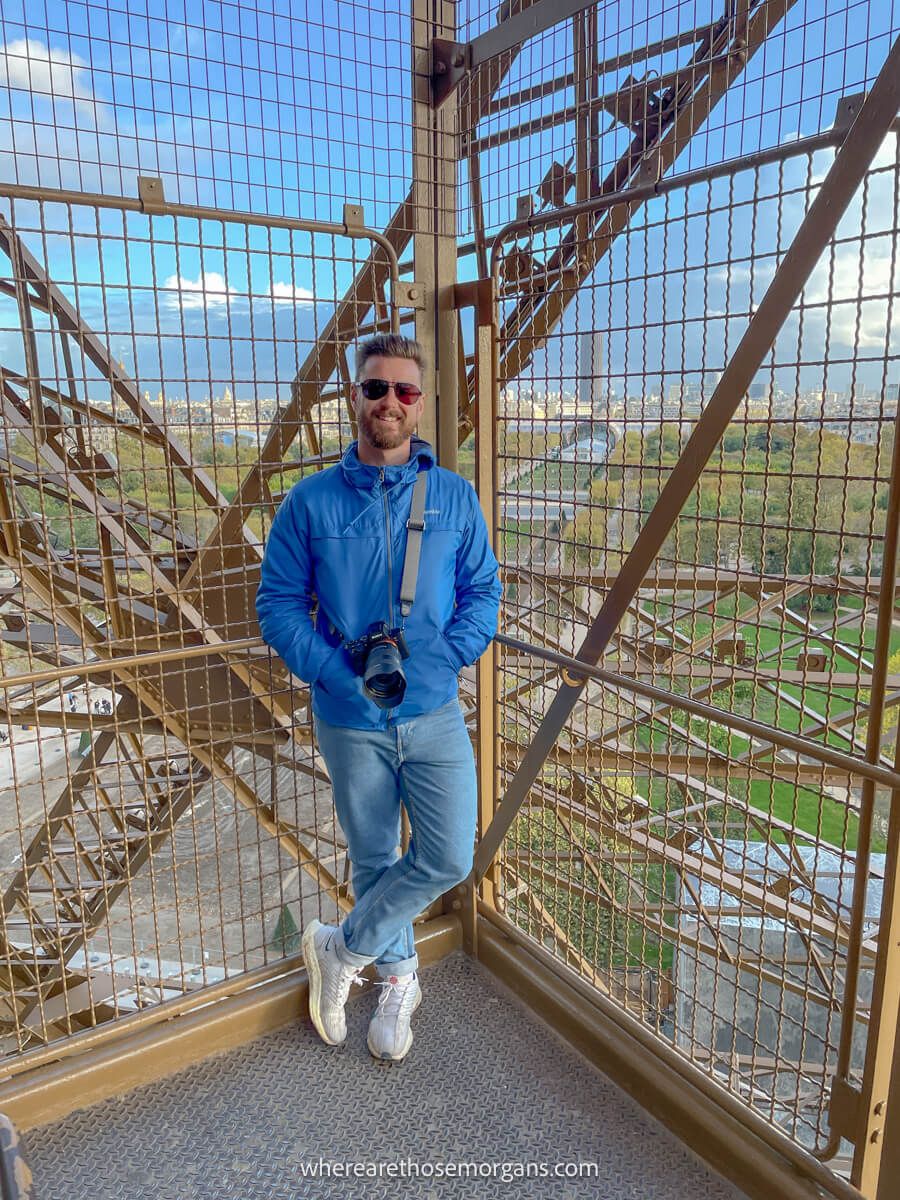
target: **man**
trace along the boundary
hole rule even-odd
[[[294,675],[310,683],[315,738],[329,770],[337,815],[348,845],[356,907],[335,927],[312,921],[303,938],[313,1024],[325,1042],[339,1045],[346,1037],[344,1005],[362,967],[375,961],[380,997],[369,1026],[368,1047],[376,1059],[402,1061],[412,1044],[411,1015],[421,1000],[412,919],[435,899],[470,874],[476,818],[476,782],[473,752],[458,699],[458,671],[479,659],[496,632],[501,590],[498,569],[474,490],[462,477],[436,465],[431,447],[413,434],[424,410],[421,351],[416,341],[392,334],[370,338],[359,347],[352,396],[359,433],[338,464],[299,481],[286,496],[275,517],[266,547],[255,605],[264,639],[279,653]],[[383,709],[371,698],[346,646],[383,620],[391,631],[402,625],[409,656],[402,663],[407,690],[395,707]],[[401,618],[400,595],[414,485],[420,472],[426,473],[424,526],[415,598],[407,618]],[[408,814],[411,833],[407,853],[399,855],[401,804]],[[314,625],[310,618],[314,593],[319,605]]]

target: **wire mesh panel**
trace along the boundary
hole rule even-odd
[[[134,197],[139,175],[161,176],[171,201],[323,220],[339,219],[343,201],[367,202],[376,228],[386,227],[411,180],[410,107],[410,5],[397,0],[360,4],[342,0],[307,0],[301,7],[264,0],[147,3],[143,0],[7,0],[0,15],[0,89],[0,177],[8,182]]]
[[[0,496],[2,719],[0,726],[0,895],[0,1037],[11,1055],[95,1024],[259,968],[297,950],[305,917],[333,919],[350,905],[343,837],[334,820],[329,781],[311,744],[307,693],[259,643],[253,603],[265,537],[275,508],[294,481],[337,460],[356,432],[347,392],[353,343],[363,335],[412,323],[398,305],[398,263],[420,225],[413,191],[413,45],[431,28],[405,4],[309,4],[301,15],[267,3],[166,5],[155,13],[142,3],[12,3],[0,15]]]
[[[826,21],[810,5],[750,5],[741,12],[670,6],[668,22],[633,24],[614,5],[588,11],[531,41],[469,145],[481,193],[470,188],[474,256],[481,244],[495,284],[497,545],[505,573],[504,635],[576,657],[590,631],[605,638],[600,666],[618,675],[616,686],[588,680],[552,746],[545,741],[550,707],[562,687],[558,668],[516,646],[504,646],[497,683],[501,793],[518,780],[537,744],[547,751],[491,872],[505,915],[767,1121],[839,1166],[845,1159],[827,1112],[834,1073],[859,1088],[865,1062],[893,792],[854,772],[852,759],[892,770],[895,760],[900,647],[892,602],[898,478],[894,435],[900,389],[896,320],[900,148],[896,129],[885,138],[847,212],[744,394],[723,397],[719,383],[829,171],[857,103],[838,100],[869,80],[887,54],[891,13],[870,8],[841,51],[823,51],[851,19],[850,7]],[[651,517],[667,536],[610,627],[595,624]],[[685,449],[718,388],[717,403],[735,410],[708,461]],[[668,513],[659,499],[677,464],[694,462],[696,475],[686,504]],[[794,749],[765,739],[765,729],[801,736]],[[843,751],[841,767],[817,757],[817,746]],[[734,716],[755,721],[753,734],[734,727]]]
[[[12,1053],[255,966],[296,948],[304,914],[349,908],[345,858],[323,771],[310,750],[305,696],[259,645],[252,601],[268,522],[283,494],[304,473],[334,463],[356,431],[347,396],[349,346],[366,333],[413,325],[427,337],[431,315],[401,312],[397,285],[428,246],[413,234],[438,229],[430,180],[430,106],[413,95],[428,85],[431,37],[439,25],[430,5],[308,5],[303,20],[256,5],[206,5],[196,12],[169,4],[157,19],[141,5],[65,5],[3,6],[0,262],[2,425],[3,649],[7,768],[1,820],[10,853],[4,859],[4,1047]],[[371,214],[384,233],[369,233],[363,222]]]
[[[265,964],[297,949],[304,914],[348,908],[343,841],[333,821],[327,777],[312,754],[306,697],[259,641],[252,609],[265,533],[283,492],[304,474],[338,458],[354,433],[346,405],[347,341],[363,324],[388,330],[396,319],[389,284],[397,263],[366,233],[270,222],[13,199],[0,219],[0,389],[3,718],[2,742],[3,1046],[11,1053]]]

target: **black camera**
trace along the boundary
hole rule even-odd
[[[385,622],[376,622],[371,625],[364,636],[345,643],[345,648],[350,656],[355,673],[363,677],[365,692],[379,708],[388,709],[398,706],[402,702],[406,688],[406,678],[400,662],[410,656],[402,630],[398,629],[391,630]]]

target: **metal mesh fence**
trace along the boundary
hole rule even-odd
[[[301,11],[282,3],[166,0],[161,6],[133,0],[86,3],[76,0],[9,0],[0,17],[3,45],[0,61],[3,109],[0,115],[0,179],[26,184],[134,197],[138,175],[162,176],[168,198],[182,203],[337,221],[344,201],[367,203],[376,228],[385,227],[411,182],[410,95],[411,7],[397,0],[362,3],[309,0]]]
[[[168,6],[157,18],[139,4],[3,6],[0,279],[4,726],[3,875],[3,1048],[12,1054],[257,967],[295,950],[310,912],[333,918],[350,905],[343,839],[334,822],[327,778],[310,744],[307,699],[259,643],[252,604],[268,522],[286,490],[304,474],[336,461],[356,431],[347,393],[353,342],[368,333],[411,325],[410,262],[397,263],[432,221],[427,167],[413,189],[412,163],[433,154],[411,101],[417,79],[427,82],[432,16],[427,6],[313,5],[301,19],[257,5]]]
[[[140,5],[11,5],[2,8],[0,175],[7,189],[0,214],[0,524],[2,544],[2,895],[2,1048],[11,1055],[276,961],[297,950],[304,918],[334,919],[350,905],[343,838],[334,820],[328,780],[311,743],[306,695],[259,643],[252,604],[266,530],[280,498],[299,477],[337,459],[356,431],[346,393],[352,342],[362,334],[397,326],[397,258],[411,238],[411,15],[405,6],[313,5],[301,20],[265,5],[168,5],[156,15]]]
[[[843,119],[838,97],[862,60],[854,43],[811,90],[818,45],[830,35],[807,8],[749,6],[736,79],[709,105],[722,76],[696,86],[718,52],[734,65],[734,44],[721,23],[692,59],[685,48],[653,56],[656,78],[602,31],[603,11],[546,34],[508,83],[514,97],[475,140],[485,192],[508,181],[522,193],[516,221],[500,231],[491,255],[497,299],[497,552],[505,564],[504,634],[576,657],[651,516],[668,530],[658,554],[610,621],[600,666],[617,674],[616,686],[588,681],[542,764],[506,839],[497,879],[500,904],[515,923],[657,1032],[660,1038],[801,1144],[843,1162],[828,1121],[829,1091],[847,1021],[846,1078],[858,1088],[865,1061],[892,792],[853,773],[851,759],[894,766],[898,651],[893,607],[883,602],[897,534],[890,512],[897,486],[894,438],[900,381],[894,311],[897,289],[898,137],[887,135],[864,181],[709,458],[695,460],[694,487],[681,511],[660,512],[660,497],[707,406],[835,158],[826,133]],[[504,645],[498,683],[501,793],[518,779],[528,749],[540,743],[561,683],[558,667]],[[603,70],[587,66],[585,47],[614,59],[615,90],[604,98]],[[764,729],[802,735],[802,751],[771,744]],[[816,743],[848,755],[840,770],[816,757]],[[679,122],[698,134],[680,145],[672,139]],[[733,715],[757,722],[754,735],[733,727]],[[620,203],[589,204],[602,193],[621,193]],[[699,715],[680,706],[684,700],[709,706]],[[501,204],[496,229],[512,214]]]
[[[353,434],[341,388],[347,374],[346,343],[334,333],[335,321],[390,329],[395,305],[375,299],[374,281],[395,275],[396,260],[365,232],[229,219],[15,199],[0,222],[2,445],[3,630],[3,899],[3,1046],[13,1052],[254,968],[297,950],[304,915],[348,908],[343,842],[334,823],[326,775],[312,752],[307,702],[257,638],[252,606],[266,529],[282,494],[296,479],[338,456]]]

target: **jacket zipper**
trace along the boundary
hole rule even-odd
[[[388,581],[388,600],[389,628],[394,629],[393,606],[392,569],[392,559],[391,548],[392,536],[389,507],[385,485],[385,472],[383,468],[379,470],[385,519]]]

